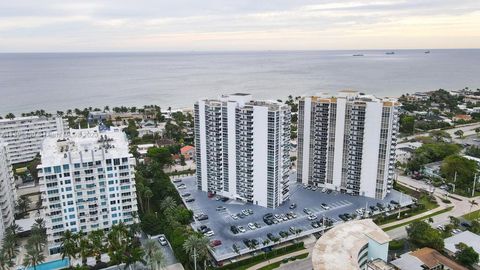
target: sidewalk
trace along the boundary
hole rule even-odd
[[[291,257],[296,256],[307,253],[310,253],[311,249],[312,248],[307,248],[309,249],[305,249],[301,250],[291,253],[283,255],[279,257],[273,258],[267,261],[263,262],[260,263],[249,268],[246,269],[248,270],[254,270],[259,269],[270,264],[281,261],[286,258],[290,258]]]
[[[412,216],[408,218],[398,220],[394,222],[387,223],[379,226],[381,229],[397,225],[398,224],[402,224],[416,219],[421,218],[442,210],[448,208],[446,205],[443,205],[438,207],[422,213],[417,215]]]

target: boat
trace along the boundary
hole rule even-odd
[[[387,52],[384,54],[389,55],[393,55],[396,53],[392,51],[391,52]]]
[[[356,54],[352,55],[356,57],[357,56],[365,56],[362,54]]]
[[[428,50],[423,53],[428,54],[431,52]]]

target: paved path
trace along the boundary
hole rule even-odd
[[[480,205],[472,206],[469,202],[473,200],[480,202],[480,196],[472,198],[468,198],[455,194],[451,195],[461,200],[450,198],[451,204],[446,204],[442,202],[440,198],[445,198],[446,191],[432,186],[421,180],[415,180],[407,176],[399,175],[397,181],[402,184],[414,189],[422,189],[433,192],[440,206],[434,209],[413,217],[411,218],[413,219],[428,215],[428,212],[434,211],[435,212],[443,208],[453,205],[453,209],[444,213],[432,217],[433,220],[432,227],[449,223],[450,221],[450,216],[458,217],[470,212],[480,209]],[[405,238],[407,234],[405,229],[406,225],[386,232],[393,239]],[[383,228],[408,221],[408,219],[380,226]],[[469,128],[473,128],[471,125]]]
[[[248,270],[254,270],[259,269],[270,264],[281,261],[286,258],[290,258],[291,257],[296,256],[307,253],[310,253],[311,249],[303,249],[305,250],[300,250],[295,252],[283,255],[279,257],[273,258],[269,260],[258,264],[249,268],[246,269]]]

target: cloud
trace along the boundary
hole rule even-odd
[[[455,1],[451,0],[384,0],[321,1],[305,0],[296,1],[284,0],[271,1],[247,0],[238,1],[216,0],[206,0],[202,1],[186,0],[167,1],[149,0],[130,1],[124,0],[84,1],[58,0],[3,1],[0,5],[0,51],[74,51],[119,50],[127,51],[144,50],[197,50],[286,49],[338,49],[392,47],[399,48],[422,47],[480,47],[480,1],[472,0]]]

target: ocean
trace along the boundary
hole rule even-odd
[[[422,50],[395,50],[393,55],[388,55],[382,50],[354,51],[277,51],[243,52],[95,53],[24,53],[0,54],[0,114],[27,112],[38,109],[44,109],[49,112],[76,108],[114,106],[139,106],[155,104],[165,108],[177,108],[192,107],[196,100],[207,97],[214,98],[224,93],[247,92],[260,99],[284,99],[289,95],[307,95],[327,92],[332,93],[344,89],[352,89],[380,96],[398,96],[404,93],[435,90],[440,88],[451,90],[480,87],[480,49],[453,50],[432,50],[428,55]]]

